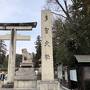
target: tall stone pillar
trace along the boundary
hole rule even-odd
[[[15,61],[16,47],[16,31],[17,30],[13,29],[11,31],[11,38],[10,42],[11,40],[10,45],[10,50],[9,55],[8,68],[8,83],[13,83],[14,82],[15,68]]]
[[[54,74],[53,59],[53,51],[52,36],[52,15],[50,11],[48,10],[42,10],[41,15],[41,28],[42,42],[42,80],[47,81],[52,80],[50,81],[54,80]]]
[[[54,73],[53,58],[53,51],[52,36],[52,16],[51,11],[47,10],[43,10],[41,14],[41,31],[42,35],[41,33],[42,37],[42,64],[41,62],[42,67],[41,65],[42,71],[42,80],[37,84],[39,88],[39,90],[61,90],[57,87],[59,87],[59,85],[58,81],[55,81],[54,78]]]

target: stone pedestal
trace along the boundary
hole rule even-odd
[[[9,57],[8,66],[8,83],[11,83],[11,85],[14,81],[15,69],[15,57],[16,53],[15,55],[16,51],[16,31],[17,30],[13,29],[11,31],[11,36],[10,49]]]
[[[36,77],[34,70],[34,68],[26,68],[23,67],[19,68],[19,69],[16,73],[14,84],[14,88],[17,89],[22,89],[23,87],[24,90],[31,89],[31,90],[36,88],[37,84]]]
[[[59,89],[59,85],[58,81],[38,81],[37,85],[38,83],[37,90],[61,90]]]
[[[30,90],[36,90],[37,86],[37,79],[33,66],[31,53],[30,55],[25,48],[24,50],[23,48],[22,53],[22,59],[23,57],[22,62],[20,65],[20,67],[18,71],[16,71],[16,73],[14,83],[14,88],[17,90],[17,89]]]

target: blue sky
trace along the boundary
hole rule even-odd
[[[23,48],[27,48],[29,52],[35,52],[34,43],[36,40],[36,38],[39,34],[40,36],[41,30],[40,32],[41,28],[41,23],[40,25],[41,21],[41,11],[45,4],[46,0],[0,0],[0,23],[5,22],[34,22],[32,21],[37,22],[37,27],[31,31],[25,32],[26,31],[22,32],[17,32],[23,35],[30,35],[31,37],[31,41],[17,41],[17,47],[16,51],[17,53],[21,53],[21,49]],[[11,33],[7,31],[7,32],[0,31],[0,34],[2,34]],[[9,49],[9,43],[11,42],[6,41],[7,47],[8,51]]]

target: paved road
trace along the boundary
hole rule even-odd
[[[33,89],[11,89],[9,88],[9,89],[3,88],[3,89],[0,88],[0,90],[33,90]],[[65,90],[65,89],[60,89],[60,90]],[[36,90],[34,89],[34,90]]]
[[[26,90],[24,89],[16,89],[4,88],[0,88],[0,90]],[[61,85],[59,90],[71,90],[69,89],[68,89],[62,86]],[[36,90],[34,89],[25,89],[28,90]]]
[[[10,89],[2,88],[4,89],[0,89],[1,90],[36,90],[34,89],[12,89],[8,88]]]
[[[36,90],[34,89],[12,89],[8,88],[10,89],[6,88],[0,88],[0,90]],[[65,89],[59,88],[61,89],[59,90],[67,90]]]

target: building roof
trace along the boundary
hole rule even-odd
[[[85,62],[90,62],[90,55],[75,55],[76,58],[78,62],[84,63]]]

